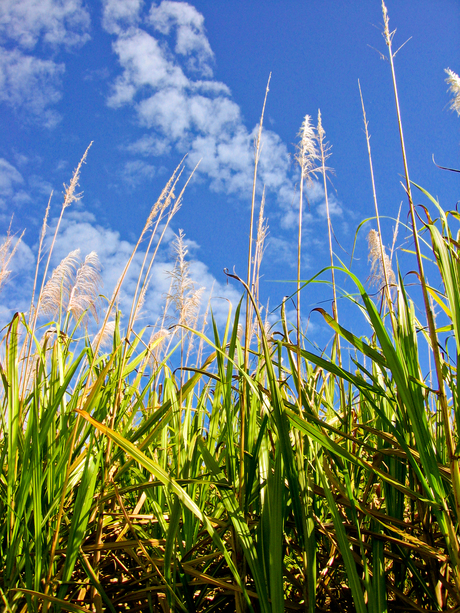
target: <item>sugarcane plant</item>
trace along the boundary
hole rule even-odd
[[[410,177],[401,117],[388,12],[382,2],[385,41],[392,75],[403,168],[416,283],[409,286],[382,237],[364,99],[361,93],[377,225],[368,235],[372,290],[332,250],[333,227],[327,212],[330,263],[310,280],[303,279],[301,263],[304,193],[310,177],[322,178],[326,200],[329,152],[320,113],[316,129],[305,117],[296,158],[300,168],[300,188],[295,323],[288,319],[285,300],[270,321],[259,300],[259,273],[268,229],[262,196],[257,225],[257,166],[263,150],[263,111],[255,151],[247,278],[226,272],[240,287],[244,298],[230,309],[222,327],[200,304],[202,292],[191,280],[182,230],[175,239],[176,258],[164,315],[152,332],[139,318],[155,256],[181,202],[186,185],[184,160],[163,189],[110,297],[103,297],[98,256],[73,251],[51,272],[52,253],[62,218],[75,199],[87,149],[66,190],[55,235],[46,240],[48,206],[39,243],[35,284],[28,313],[16,313],[3,330],[0,363],[0,600],[9,613],[65,611],[239,612],[334,611],[369,613],[460,610],[460,484],[459,459],[460,251],[457,210],[448,210]],[[333,296],[331,313],[321,306],[314,310],[333,334],[331,345],[320,350],[310,343],[301,318],[300,293],[317,280]],[[141,242],[147,244],[128,317],[122,318],[118,305],[121,289]],[[0,252],[0,284],[8,279],[8,266],[17,246],[9,232]],[[460,114],[460,78],[447,69],[454,110]],[[339,289],[341,277],[353,285],[352,292]],[[344,313],[357,313],[352,327]]]

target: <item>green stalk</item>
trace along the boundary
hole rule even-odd
[[[15,525],[15,493],[17,478],[17,472],[19,453],[20,408],[19,393],[18,368],[18,334],[19,314],[16,313],[8,329],[6,361],[6,374],[3,376],[6,389],[8,412],[8,421],[7,425],[8,431],[7,439],[8,443],[8,466],[6,490],[7,512],[7,544],[8,548],[12,547],[12,536]],[[13,571],[12,560],[6,571],[8,576]]]
[[[386,303],[388,307],[391,319],[393,331],[394,332],[396,328],[396,321],[393,304],[391,297],[389,278],[384,250],[378,205],[375,183],[372,158],[370,143],[370,136],[368,130],[368,123],[366,115],[363,97],[359,80],[358,83],[362,108],[368,154],[370,169],[371,180],[376,217],[377,229],[379,236],[379,240],[380,254],[384,277],[384,290],[386,297]]]
[[[250,222],[248,252],[247,279],[247,284],[248,292],[250,291],[252,276],[252,248],[254,228],[254,223],[256,191],[258,164],[260,159],[261,149],[261,139],[264,115],[271,77],[270,73],[267,84],[262,110],[257,138],[255,145],[255,155],[253,181]],[[240,501],[243,505],[244,476],[245,427],[247,398],[246,400],[246,386],[245,379],[243,379],[242,392],[240,396],[240,468],[239,472],[240,492]],[[246,300],[245,335],[244,358],[244,370],[248,371],[249,347],[251,331],[252,307],[249,293],[247,293]]]
[[[447,398],[444,385],[444,377],[442,371],[442,365],[434,319],[428,295],[416,222],[415,208],[413,203],[401,116],[392,47],[392,40],[395,32],[389,32],[389,19],[387,9],[383,0],[382,7],[384,22],[384,37],[388,47],[398,123],[405,178],[405,187],[409,203],[411,223],[420,280],[427,319],[431,344],[436,371],[438,388],[437,393],[440,404],[452,477],[452,483],[455,502],[455,516],[460,518],[460,460],[456,455],[450,420]],[[460,559],[459,542],[450,515],[446,508],[446,516],[452,541],[454,572],[457,589],[460,591]]]

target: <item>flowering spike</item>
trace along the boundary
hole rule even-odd
[[[456,111],[460,117],[460,79],[459,75],[454,72],[449,68],[444,71],[449,75],[446,81],[450,87],[450,91],[454,97],[451,104],[451,109]]]
[[[300,166],[301,170],[302,179],[311,180],[311,176],[315,174],[315,162],[319,157],[317,152],[315,131],[314,127],[311,123],[311,117],[307,114],[305,117],[298,135],[300,139],[300,142],[298,146],[298,152],[296,158]]]

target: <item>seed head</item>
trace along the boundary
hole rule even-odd
[[[446,81],[450,87],[450,91],[453,95],[453,99],[450,108],[455,111],[460,117],[460,79],[459,75],[454,72],[449,68],[444,71],[449,75]]]
[[[377,286],[385,283],[385,271],[386,273],[389,286],[395,285],[396,281],[395,275],[392,269],[390,260],[385,251],[385,247],[380,244],[380,238],[379,234],[376,230],[371,229],[368,235],[369,253],[369,260],[371,264],[371,273],[369,279],[371,285]],[[383,262],[382,259],[382,252],[383,254]]]
[[[296,158],[300,166],[302,179],[311,180],[311,176],[315,174],[315,161],[319,158],[316,145],[316,138],[314,126],[312,125],[310,116],[306,115],[298,135],[300,139],[299,144],[297,148],[298,152]]]

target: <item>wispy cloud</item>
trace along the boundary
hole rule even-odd
[[[103,17],[102,24],[105,30],[113,34],[119,34],[129,27],[138,23],[140,19],[140,14],[143,4],[143,0],[103,0]]]
[[[84,44],[89,38],[88,30],[90,25],[90,17],[81,0],[3,0],[0,4],[0,41],[11,40],[17,42],[21,47],[29,50],[34,48],[40,39],[46,44],[64,46],[68,48]]]
[[[266,249],[265,258],[269,260],[275,260],[284,264],[286,264],[293,270],[295,269],[297,262],[296,255],[297,257],[297,246],[291,239],[291,241],[278,237],[269,237]]]
[[[171,143],[167,140],[154,135],[146,134],[135,142],[130,144],[125,147],[126,151],[148,157],[154,157],[169,154],[171,147]]]
[[[306,203],[304,199],[304,210],[303,217],[304,231],[308,233],[318,221],[324,221],[326,218],[326,209],[324,187],[319,181],[313,180],[311,184],[304,188],[304,194],[306,194]],[[281,200],[280,219],[280,224],[283,229],[288,230],[296,226],[298,222],[298,195],[295,188],[291,190],[283,186],[285,193],[285,199]],[[340,203],[334,193],[328,192],[328,196],[329,208],[331,217],[341,218],[344,214]]]
[[[2,216],[3,218],[11,216],[11,204],[18,204],[30,200],[30,197],[23,188],[25,182],[23,177],[16,167],[3,158],[0,158],[0,210],[8,211],[7,216]]]
[[[133,187],[150,180],[157,174],[157,168],[154,166],[142,160],[130,160],[125,163],[122,173],[122,177],[125,182]]]
[[[208,179],[211,189],[231,194],[250,194],[253,179],[254,141],[258,128],[257,124],[250,130],[246,127],[240,107],[232,98],[229,87],[213,78],[215,59],[204,26],[204,17],[190,3],[165,0],[144,9],[142,3],[132,0],[121,3],[109,0],[105,3],[104,23],[107,30],[114,35],[113,48],[122,71],[113,83],[107,103],[113,108],[131,107],[136,115],[138,123],[146,131],[139,139],[124,148],[132,154],[146,158],[174,153],[188,154],[187,163],[194,168],[199,161],[198,174]],[[275,131],[264,129],[262,139],[262,151],[259,166],[259,186],[265,186],[268,197],[278,203],[277,215],[282,229],[289,230],[296,226],[298,214],[293,212],[298,170],[293,163],[286,145]],[[308,221],[312,222],[323,218],[324,191],[320,183],[314,182],[308,191],[312,210]],[[330,203],[332,214],[339,215],[341,211],[338,201],[332,196]]]
[[[175,31],[176,39],[175,52],[187,57],[187,68],[205,77],[212,77],[212,64],[215,58],[205,33],[204,24],[204,17],[192,6],[185,2],[175,2],[164,0],[159,7],[152,5],[149,16],[149,21],[155,29],[165,35],[169,35],[171,31]]]
[[[280,236],[275,237],[269,237],[264,258],[269,264],[268,269],[274,264],[280,265],[285,269],[292,271],[287,274],[292,279],[296,279],[297,255],[297,243],[291,239]],[[320,251],[325,251],[324,241],[316,240],[312,238],[313,232],[306,230],[304,233],[306,241],[309,241],[309,247],[305,249],[302,255],[302,270],[306,271],[311,269],[315,262],[315,257],[312,252],[316,254]]]
[[[20,116],[24,120],[39,120],[44,127],[54,127],[58,122],[60,117],[52,107],[62,98],[61,78],[64,71],[64,63],[55,61],[54,54],[58,48],[70,49],[84,44],[89,38],[90,17],[81,0],[3,0],[0,5],[0,102],[5,103],[16,111],[27,111]]]
[[[30,294],[25,293],[23,288],[28,287],[32,288],[33,278],[35,270],[35,261],[33,252],[24,239],[20,241],[14,254],[7,267],[11,272],[1,289],[0,312],[0,328],[10,321],[11,317],[15,311],[24,311],[28,309],[30,305]],[[5,236],[0,234],[0,245],[4,242]]]
[[[4,158],[0,158],[0,193],[6,195],[12,195],[14,186],[21,184],[25,181],[24,180],[20,172],[11,164],[6,160]]]
[[[61,98],[61,77],[64,71],[64,66],[51,60],[44,60],[30,55],[26,55],[16,48],[10,51],[0,47],[0,100],[17,111],[25,110],[28,114],[22,114],[23,120],[40,119],[41,124],[45,127],[53,127],[58,123],[60,116],[51,106],[57,103]]]
[[[212,188],[232,193],[250,189],[252,182],[253,142],[257,129],[248,130],[244,123],[240,108],[232,98],[229,88],[224,84],[213,79],[214,56],[205,32],[203,16],[189,3],[164,0],[160,5],[153,4],[147,14],[141,16],[139,3],[130,2],[124,5],[126,11],[117,10],[111,1],[106,3],[104,21],[108,30],[116,35],[112,46],[123,72],[115,80],[107,103],[114,108],[131,105],[135,111],[140,125],[149,130],[138,142],[131,145],[131,151],[145,155],[158,155],[166,151],[166,143],[181,153],[189,153],[189,163],[192,167],[201,159],[199,172],[209,177]],[[264,134],[264,150],[260,165],[261,182],[269,190],[279,189],[284,185],[289,188],[291,181],[288,176],[290,164],[287,148],[276,133],[266,130]]]

